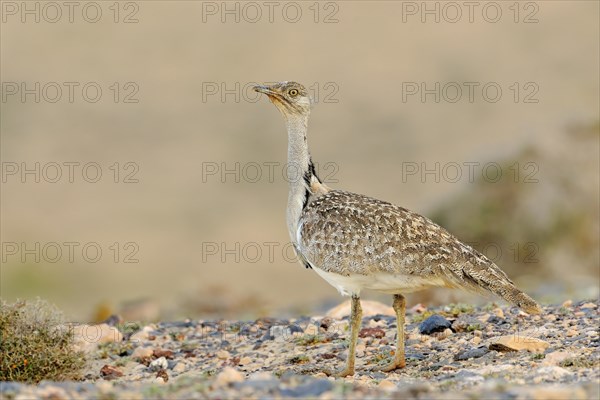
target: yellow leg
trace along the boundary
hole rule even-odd
[[[355,350],[359,331],[361,326],[362,318],[362,309],[360,304],[360,300],[358,296],[352,296],[351,303],[351,310],[350,321],[351,335],[346,366],[338,371],[323,371],[328,375],[338,377],[344,377],[353,375],[355,367]]]
[[[399,368],[404,368],[406,364],[405,359],[404,327],[405,323],[405,297],[400,294],[396,294],[394,297],[393,307],[396,313],[397,321],[397,338],[395,355],[393,361],[387,365],[379,369],[380,371],[389,372]]]

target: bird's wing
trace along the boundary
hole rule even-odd
[[[447,286],[456,287],[479,292],[492,292],[510,302],[532,311],[538,307],[534,301],[515,287],[513,283],[499,267],[481,253],[461,242],[443,228],[425,217],[391,203],[344,191],[332,190],[324,195],[314,198],[303,211],[300,220],[300,251],[311,264],[325,271],[347,276],[354,274],[368,275],[380,272],[428,278],[441,278]]]

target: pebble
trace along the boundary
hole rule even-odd
[[[563,351],[557,351],[546,354],[544,359],[541,364],[541,365],[546,366],[555,366],[572,356],[570,353]]]
[[[573,302],[570,298],[569,300],[567,300],[562,303],[562,307],[563,307],[567,308],[572,306]]]
[[[118,329],[107,324],[90,325],[82,324],[74,327],[73,330],[73,347],[75,351],[82,351],[88,353],[97,349],[98,345],[113,342],[120,342],[123,340],[123,336]]]
[[[269,329],[269,333],[270,339],[274,340],[278,342],[281,342],[289,340],[292,336],[292,332],[289,326],[273,326]]]
[[[164,370],[168,368],[168,362],[166,358],[165,357],[161,357],[159,358],[154,360],[150,363],[149,368],[151,371],[155,371]]]
[[[383,379],[378,385],[378,387],[386,391],[392,391],[396,389],[397,389],[397,385],[392,382],[386,379]]]
[[[554,381],[559,380],[572,375],[572,373],[564,368],[556,366],[545,366],[541,367],[534,371],[534,375],[533,382],[536,383],[540,383],[546,381]]]
[[[42,388],[38,393],[39,397],[44,399],[59,400],[65,399],[65,400],[69,397],[64,389],[56,386],[51,386],[49,385]]]
[[[480,336],[474,336],[472,340],[472,343],[475,345],[479,345],[481,343],[482,339]]]
[[[231,367],[225,367],[217,376],[214,382],[214,387],[223,387],[238,382],[244,382],[244,376],[240,372],[235,369]]]
[[[228,351],[224,350],[221,350],[216,353],[216,357],[219,359],[224,360],[228,359],[230,357],[230,353]]]
[[[516,351],[525,350],[536,353],[542,353],[545,349],[549,347],[549,343],[540,339],[525,336],[511,335],[494,338],[489,346],[489,349],[503,352],[510,351]]]
[[[135,348],[132,354],[131,353],[131,358],[137,361],[137,360],[141,360],[151,358],[154,353],[154,349],[150,347],[146,347],[140,346],[136,348]]]
[[[252,359],[250,357],[246,356],[240,359],[238,363],[240,365],[246,365],[251,363],[252,361]]]
[[[172,369],[173,372],[177,373],[181,373],[185,371],[186,369],[186,364],[183,362],[178,362]]]
[[[284,389],[280,391],[283,396],[310,398],[319,396],[325,392],[331,390],[333,385],[329,380],[323,379],[317,379],[290,389]]]
[[[150,333],[154,331],[154,327],[150,326],[144,326],[142,329],[135,333],[130,336],[129,341],[135,343],[142,343],[148,340]]]
[[[358,343],[356,346],[355,351],[356,349],[356,357],[361,358],[365,356],[366,347],[365,343]]]
[[[489,353],[490,350],[485,346],[480,346],[480,347],[462,352],[458,354],[453,358],[456,360],[467,360],[473,358],[478,358],[483,356],[488,353]]]
[[[364,328],[360,330],[358,335],[360,338],[364,338],[368,337],[377,338],[379,339],[385,337],[385,332],[383,329],[379,328]]]
[[[419,333],[429,335],[436,332],[442,332],[446,329],[451,327],[451,323],[447,319],[440,315],[434,314],[422,322],[419,326]]]
[[[108,380],[115,379],[119,377],[123,376],[123,373],[119,368],[108,365],[104,365],[100,370],[100,374],[104,379]]]

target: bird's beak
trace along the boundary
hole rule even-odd
[[[258,86],[254,86],[254,91],[265,94],[269,96],[273,96],[277,94],[276,92],[272,90],[269,86],[259,85]]]

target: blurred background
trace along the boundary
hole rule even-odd
[[[72,8],[54,2],[1,2],[1,155],[2,161],[1,226],[2,243],[1,298],[8,301],[40,296],[62,307],[74,320],[94,320],[118,311],[128,319],[144,319],[224,316],[240,318],[317,313],[343,300],[333,288],[294,260],[285,222],[287,191],[287,136],[278,110],[251,90],[253,83],[294,80],[307,86],[315,99],[309,130],[309,144],[321,178],[330,186],[385,199],[428,216],[496,261],[518,284],[543,303],[599,296],[599,257],[599,3],[586,1],[478,2],[470,9],[460,3],[367,1],[321,2],[211,2],[191,1],[75,2]],[[488,300],[455,291],[437,289],[409,296],[409,305]],[[364,298],[392,301],[386,296],[366,292]]]

